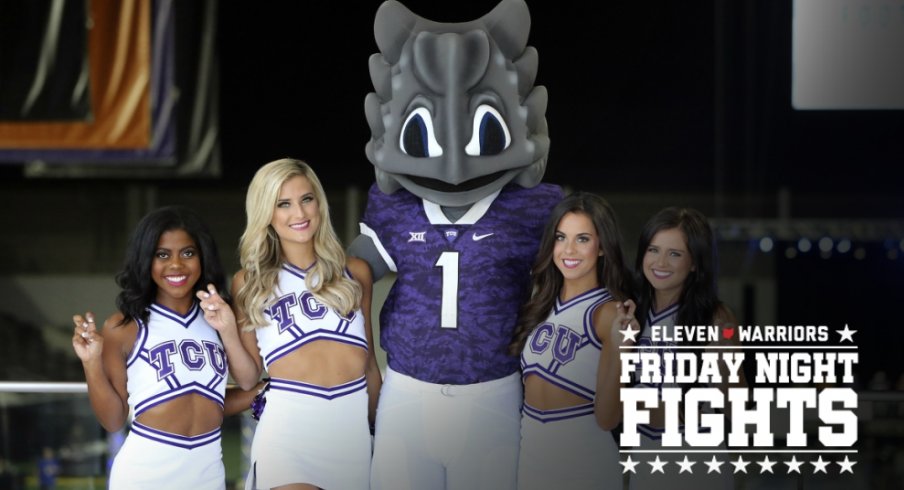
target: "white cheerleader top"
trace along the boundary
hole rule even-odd
[[[209,325],[202,314],[199,304],[195,303],[185,316],[160,305],[152,304],[149,308],[150,313],[147,323],[137,319],[138,330],[134,346],[127,360],[127,380],[128,402],[135,418],[149,408],[189,393],[196,393],[211,399],[223,407],[227,375],[227,358],[218,332]]]
[[[312,341],[325,339],[354,345],[367,350],[368,346],[364,328],[364,318],[360,309],[353,310],[348,316],[342,316],[330,308],[320,303],[308,289],[304,279],[308,271],[284,262],[278,276],[277,292],[268,300],[264,313],[268,320],[268,324],[255,330],[261,357],[268,368],[276,360],[294,350]]]
[[[594,400],[595,394],[600,353],[602,344],[596,333],[593,323],[593,316],[596,309],[613,298],[606,288],[594,288],[563,303],[557,298],[552,310],[546,320],[535,328],[529,336],[521,356],[522,378],[526,379],[529,375],[535,375],[565,390],[590,400]]]

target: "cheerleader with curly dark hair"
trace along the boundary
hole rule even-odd
[[[225,292],[225,277],[214,241],[207,227],[197,214],[184,207],[172,206],[152,211],[138,223],[128,244],[123,267],[115,278],[121,289],[116,301],[118,311],[105,320],[102,331],[96,328],[94,314],[74,315],[73,348],[83,364],[91,405],[101,425],[108,431],[117,431],[131,421],[131,431],[114,461],[109,479],[109,488],[164,488],[225,489],[225,473],[222,458],[220,428],[223,420],[227,377],[226,353],[217,331],[207,323],[195,295],[209,285]]]

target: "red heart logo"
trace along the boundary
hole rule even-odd
[[[734,336],[735,330],[734,328],[725,328],[721,331],[723,332],[723,337],[726,339],[730,339]]]

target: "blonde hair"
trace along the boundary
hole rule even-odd
[[[245,323],[245,329],[249,330],[267,325],[263,312],[267,302],[278,285],[278,276],[284,260],[278,236],[270,224],[282,184],[296,176],[304,176],[311,184],[319,207],[320,224],[313,238],[315,262],[305,277],[305,284],[317,300],[344,316],[358,307],[363,293],[359,284],[345,275],[346,255],[331,223],[327,199],[321,183],[311,167],[302,161],[286,158],[265,164],[257,171],[250,184],[246,197],[247,224],[239,243],[240,262],[244,272],[244,283],[237,293],[236,301],[245,315],[239,320]]]

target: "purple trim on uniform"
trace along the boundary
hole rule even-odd
[[[305,332],[301,328],[301,327],[293,323],[294,324],[284,329],[282,333],[288,332],[295,338],[301,338],[305,336]]]
[[[171,433],[152,428],[133,421],[130,431],[135,434],[148,439],[168,445],[190,450],[216,442],[221,439],[221,429],[219,428],[206,433],[195,436],[185,436]]]
[[[680,303],[676,303],[669,306],[659,312],[656,312],[651,308],[648,314],[648,325],[652,326],[663,319],[675,313],[680,307]]]
[[[148,355],[148,352],[146,348],[142,348],[137,357],[139,359],[150,365],[152,365],[152,364]]]
[[[164,378],[164,381],[166,381],[170,389],[172,390],[180,388],[182,386],[180,381],[172,374],[170,374]]]
[[[330,400],[351,394],[366,389],[367,384],[365,376],[361,376],[360,378],[343,384],[331,387],[325,387],[293,380],[275,378],[271,378],[270,383],[270,389],[275,390],[286,391],[313,396],[325,399]]]
[[[222,407],[224,406],[224,400],[223,395],[211,390],[207,387],[196,383],[190,383],[190,384],[182,386],[176,390],[161,393],[145,400],[140,403],[135,405],[135,417],[137,417],[145,411],[156,406],[187,394],[195,393],[205,397],[215,402]]]
[[[576,418],[594,414],[594,403],[590,403],[558,409],[542,410],[535,408],[525,403],[522,406],[522,413],[526,416],[542,423],[546,423]]]
[[[335,331],[339,333],[345,334],[350,326],[350,321],[343,319],[341,319]]]
[[[126,362],[127,368],[133,364],[141,355],[143,353],[147,353],[144,348],[144,344],[149,334],[148,329],[140,319],[136,319],[137,329],[136,339],[133,345],[133,347]]]
[[[162,305],[156,304],[152,304],[149,309],[181,325],[187,329],[190,325],[200,313],[200,306],[196,301],[184,316]]]
[[[610,293],[600,298],[599,302],[589,307],[585,313],[584,320],[584,326],[585,336],[588,340],[588,342],[595,346],[598,349],[602,350],[602,339],[599,338],[593,324],[593,320],[596,310],[605,304],[613,300],[613,299]]]
[[[212,390],[223,381],[223,377],[215,373],[214,374],[210,382],[209,382],[205,385],[207,388]]]
[[[285,261],[282,265],[283,270],[292,274],[304,280],[306,275],[313,267],[316,262],[316,260],[309,268],[303,269]]]
[[[598,295],[602,298],[606,296],[612,297],[606,288],[598,287],[589,290],[574,297],[563,303],[562,303],[557,295],[555,302],[553,306],[554,312],[557,314],[582,302],[587,299]]]
[[[536,375],[553,385],[578,396],[592,400],[595,396],[595,389],[588,388],[558,377],[547,371],[542,366],[535,364],[524,367],[522,377],[523,381],[530,375]]]
[[[308,333],[301,337],[275,350],[263,358],[268,368],[275,361],[308,343],[317,340],[328,340],[357,346],[367,350],[368,348],[366,340],[349,335],[345,335],[329,330],[319,329]]]
[[[293,338],[299,339],[305,336],[305,332],[301,328],[299,325],[293,323],[291,326],[285,328],[280,334],[286,333],[287,332],[292,335]]]

